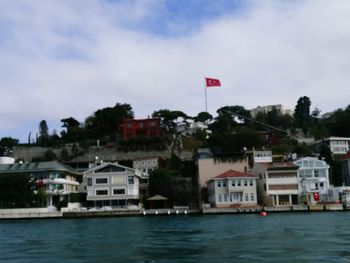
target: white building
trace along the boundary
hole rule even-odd
[[[250,174],[232,170],[230,170],[213,178],[208,182],[208,199],[213,207],[229,207],[252,206],[257,206],[257,196],[256,179],[258,178]]]
[[[255,108],[250,110],[251,117],[255,118],[257,114],[261,112],[262,113],[266,113],[270,112],[274,109],[276,109],[279,113],[283,115],[286,114],[292,115],[292,110],[286,109],[285,109],[283,105],[279,104],[275,104],[277,105],[273,105],[259,106]]]
[[[299,192],[300,202],[303,202],[307,204],[314,204],[323,201],[329,201],[329,191],[330,187],[329,180],[329,167],[326,162],[318,159],[309,157],[306,157],[293,162],[297,166],[299,167],[298,173],[299,177]]]
[[[95,207],[101,207],[105,206],[116,207],[130,207],[134,208],[138,207],[139,201],[139,181],[141,176],[139,171],[131,168],[119,165],[116,163],[105,163],[101,165],[84,172],[84,177],[87,181],[87,201],[93,201]]]
[[[150,172],[156,169],[158,169],[159,165],[159,158],[157,157],[152,157],[150,158],[138,158],[134,160],[133,161],[133,168],[141,171],[140,185],[139,186],[140,193],[141,199],[143,195],[148,195],[149,193],[149,176]]]
[[[70,167],[60,163],[56,161],[50,162],[12,163],[4,164],[0,164],[0,174],[28,174],[32,178],[35,183],[37,189],[33,192],[37,193],[40,189],[45,193],[47,206],[59,206],[61,201],[69,201],[69,195],[72,193],[77,193],[77,187],[79,184],[77,178],[81,177],[81,173],[78,172]]]
[[[349,144],[350,138],[348,137],[330,137],[323,140],[329,146],[330,150],[333,154],[346,154],[349,150]]]
[[[275,163],[256,163],[252,170],[252,174],[258,177],[258,191],[259,201],[265,205],[272,206],[276,206],[291,205],[298,204],[298,196],[299,192],[298,183],[298,171],[299,167],[290,162],[279,162]]]

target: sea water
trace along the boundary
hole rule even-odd
[[[316,212],[314,213],[271,213],[266,217],[261,217],[257,214],[235,215],[179,215],[75,219],[25,220],[12,220],[0,221],[0,262],[154,262],[350,262],[350,212]]]

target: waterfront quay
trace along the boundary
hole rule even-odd
[[[259,206],[253,207],[227,208],[215,208],[191,209],[182,208],[172,209],[152,209],[148,210],[142,209],[89,209],[79,209],[71,210],[63,209],[63,211],[51,211],[47,208],[0,209],[0,219],[22,219],[29,218],[33,219],[50,218],[87,218],[110,217],[144,216],[166,216],[186,215],[201,214],[205,215],[214,214],[252,214],[264,211],[270,213],[293,212],[306,212],[329,211],[350,211],[350,207],[345,207],[341,204],[319,204],[315,205],[299,205],[287,206],[269,207],[267,206],[263,207]]]

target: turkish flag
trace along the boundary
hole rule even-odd
[[[221,86],[221,83],[219,79],[207,78],[205,78],[206,83],[206,87],[217,87]]]
[[[315,192],[313,194],[314,201],[319,201],[320,200],[319,193]]]

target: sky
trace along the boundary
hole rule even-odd
[[[106,107],[111,107],[118,103],[130,103],[137,118],[145,118],[160,109],[179,110],[193,116],[205,110],[205,76],[220,79],[222,87],[207,88],[208,111],[215,116],[217,109],[224,106],[240,105],[248,109],[269,104],[281,104],[292,110],[301,96],[308,96],[312,102],[311,108],[320,108],[321,114],[350,105],[348,87],[350,80],[350,0],[183,0],[60,0],[33,1],[29,0],[0,0],[0,90],[1,94],[0,127],[0,138],[11,136],[27,143],[28,133],[37,134],[40,120],[47,120],[50,131],[62,131],[60,119],[72,117],[82,122],[97,110]]]

